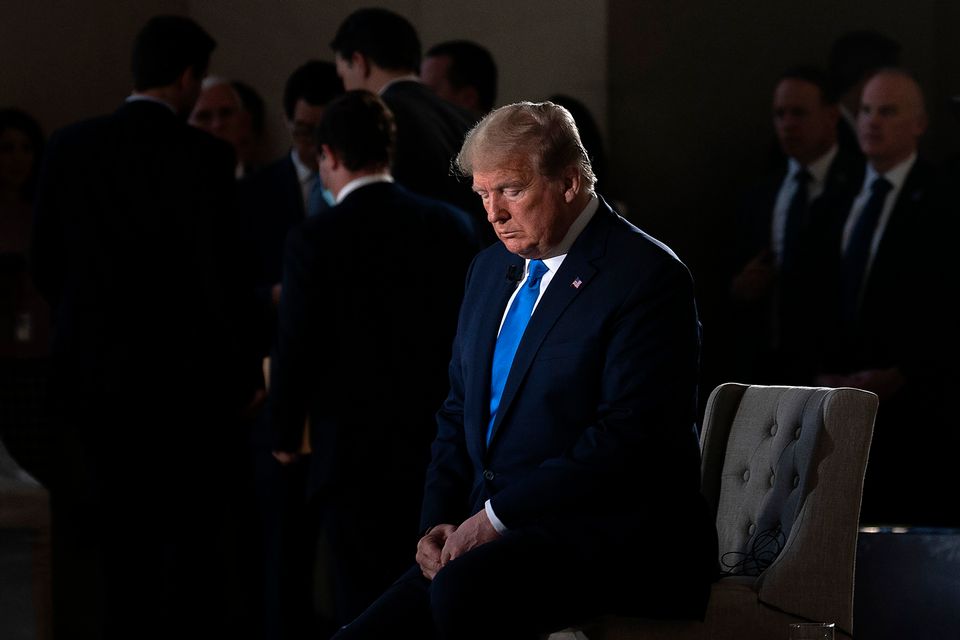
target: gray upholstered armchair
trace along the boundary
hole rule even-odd
[[[771,387],[725,384],[714,390],[708,402],[702,439],[702,490],[716,512],[722,565],[728,573],[714,584],[705,622],[680,622],[608,617],[589,627],[554,634],[551,638],[587,637],[591,640],[661,639],[733,640],[786,638],[790,621],[824,621],[836,623],[838,637],[852,636],[854,563],[861,492],[878,400],[874,394],[854,389]]]

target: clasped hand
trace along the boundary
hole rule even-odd
[[[433,527],[418,542],[416,560],[424,576],[430,580],[450,561],[464,554],[474,548],[498,538],[500,535],[490,522],[485,510],[481,509],[478,513],[464,521],[459,527],[451,524],[440,524]]]

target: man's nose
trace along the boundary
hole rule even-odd
[[[498,194],[490,193],[485,203],[485,210],[486,208],[488,222],[492,224],[498,221],[501,221],[509,217],[506,211],[501,205],[502,199]]]

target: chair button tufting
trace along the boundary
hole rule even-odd
[[[745,470],[742,477],[744,482],[746,482],[749,480],[750,474],[749,470]]]
[[[774,423],[771,427],[769,431],[769,432],[771,436],[775,436],[778,430],[778,426]]]
[[[801,427],[797,427],[794,433],[794,438],[795,440],[799,440],[801,432]]]
[[[769,483],[770,487],[773,487],[775,483],[775,474],[773,473],[772,472],[769,478]]]
[[[755,533],[756,529],[756,525],[754,524],[750,524],[748,528],[748,534],[752,536]]]
[[[800,480],[799,475],[795,475],[793,479],[793,487],[795,488],[799,486],[799,484]]]

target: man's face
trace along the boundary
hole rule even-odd
[[[449,70],[452,62],[449,56],[443,55],[425,57],[421,62],[420,75],[421,80],[434,94],[443,99],[451,102],[455,102],[456,92],[448,79]]]
[[[244,120],[241,106],[233,89],[228,83],[213,85],[202,92],[190,116],[189,120],[190,124],[206,131],[217,137],[230,143],[237,148],[244,134],[243,128]]]
[[[325,107],[313,105],[301,98],[296,101],[294,108],[293,120],[288,122],[298,158],[307,166],[316,171],[318,170],[317,159],[317,151],[314,141],[314,134]]]
[[[837,107],[824,103],[820,88],[814,84],[801,79],[788,78],[781,81],[775,89],[773,101],[773,117],[775,129],[783,152],[790,157],[805,165],[814,161],[827,152],[836,140],[836,127],[839,114]]]
[[[916,150],[918,140],[926,125],[921,92],[915,82],[907,77],[895,74],[880,74],[869,80],[864,88],[857,122],[860,145],[865,155],[877,171],[886,171],[905,159]]]
[[[365,88],[365,69],[361,59],[360,60],[357,53],[351,58],[345,58],[339,53],[335,53],[335,61],[337,73],[342,81],[346,91],[356,90]]]
[[[560,243],[579,211],[572,211],[568,203],[566,181],[562,179],[551,179],[540,174],[526,158],[515,157],[510,159],[475,170],[473,174],[473,190],[480,195],[487,213],[487,218],[499,238],[510,252],[529,259],[536,259],[543,256]]]

